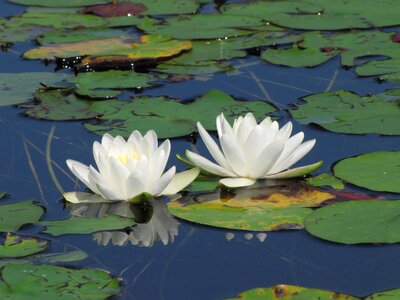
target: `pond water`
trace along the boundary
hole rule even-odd
[[[125,246],[111,245],[101,246],[93,239],[93,234],[73,234],[54,237],[41,233],[42,225],[25,225],[18,233],[49,239],[52,243],[45,253],[65,252],[80,249],[89,255],[85,260],[62,263],[64,266],[100,268],[122,279],[120,294],[111,299],[220,299],[231,298],[244,291],[258,287],[267,287],[278,284],[288,284],[334,291],[362,297],[376,292],[400,287],[400,244],[345,245],[321,240],[302,230],[268,232],[264,242],[255,237],[257,232],[233,230],[200,225],[178,219],[180,225],[174,241],[165,246],[159,240],[151,247],[139,247],[129,243]],[[306,139],[317,139],[316,145],[300,164],[309,164],[323,159],[324,164],[316,173],[330,173],[334,163],[344,158],[376,151],[399,150],[400,137],[371,134],[356,135],[330,132],[316,125],[302,125],[291,117],[287,110],[302,97],[326,91],[349,90],[361,95],[381,93],[388,89],[399,88],[399,84],[394,82],[378,82],[375,77],[358,78],[353,68],[347,70],[341,66],[339,56],[313,68],[293,68],[266,63],[258,55],[249,55],[244,58],[230,60],[240,71],[228,74],[223,72],[173,83],[164,82],[160,86],[144,89],[137,95],[164,96],[190,101],[212,89],[218,89],[236,98],[272,102],[280,109],[272,115],[278,117],[281,125],[290,120],[294,126],[294,132],[304,131]],[[1,203],[13,203],[34,198],[46,211],[40,220],[57,220],[69,217],[70,210],[66,208],[49,172],[46,160],[46,147],[51,129],[55,130],[51,142],[51,158],[63,171],[53,165],[56,178],[65,191],[84,190],[84,184],[79,185],[66,166],[65,161],[70,158],[89,164],[93,164],[91,145],[100,137],[84,128],[81,121],[52,121],[29,118],[22,114],[23,109],[9,105],[0,107],[0,135],[2,143],[0,149],[0,190],[11,194]],[[0,52],[0,73],[43,72],[55,72],[56,63],[43,64],[40,60],[26,60],[21,57],[22,53],[37,46],[34,42],[16,43],[6,51]],[[23,13],[26,7],[0,0],[0,18]],[[184,155],[185,149],[192,149],[195,145],[187,138],[172,138],[172,152]],[[361,193],[395,199],[399,195],[373,191],[346,184],[346,192]],[[179,171],[186,167],[172,155],[167,166],[176,165]],[[199,138],[195,146],[200,153],[207,153],[204,145]],[[120,98],[125,100],[134,95],[133,91],[125,91]],[[227,233],[234,233],[232,240],[226,239]],[[70,70],[65,69],[57,72],[72,74]],[[400,27],[393,27],[389,30],[400,32]],[[213,11],[213,6],[209,5],[204,11]]]

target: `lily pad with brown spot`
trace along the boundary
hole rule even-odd
[[[189,221],[205,225],[231,229],[261,231],[273,231],[285,229],[299,229],[303,228],[303,219],[313,211],[309,208],[319,206],[325,201],[329,199],[335,198],[335,196],[327,192],[305,186],[300,184],[283,185],[242,189],[235,189],[234,191],[222,190],[185,197],[168,203],[168,208],[171,213],[177,217]]]
[[[278,299],[287,300],[312,300],[310,299],[327,300],[335,299],[340,300],[356,300],[360,298],[338,293],[324,290],[302,287],[298,286],[284,285],[276,285],[271,287],[265,288],[257,288],[243,292],[238,295],[234,298],[225,299],[228,300],[274,300]]]

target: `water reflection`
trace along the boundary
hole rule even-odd
[[[165,245],[173,243],[175,238],[178,234],[179,222],[169,213],[165,204],[162,201],[157,200],[139,205],[123,201],[115,203],[80,204],[71,206],[71,214],[76,216],[87,217],[96,217],[101,218],[112,214],[134,219],[137,224],[126,231],[114,231],[98,232],[93,234],[93,240],[102,246],[107,246],[110,242],[114,245],[123,246],[130,244],[141,247],[152,247],[156,242],[160,241]]]

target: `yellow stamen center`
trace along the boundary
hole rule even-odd
[[[141,154],[139,153],[132,153],[128,154],[119,155],[118,160],[119,158],[119,160],[122,164],[126,164],[129,159],[139,160],[141,156]]]

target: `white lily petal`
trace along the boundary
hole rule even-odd
[[[132,142],[136,144],[140,144],[140,142],[142,139],[143,138],[141,134],[138,130],[136,130],[132,132],[128,139],[128,142]]]
[[[112,144],[114,139],[110,134],[107,133],[102,136],[101,145],[106,149],[108,149],[109,145]]]
[[[215,174],[221,176],[232,176],[232,177],[236,176],[236,174],[220,166],[197,154],[188,150],[187,149],[186,154],[187,158],[195,165],[209,172],[210,173]]]
[[[284,141],[288,140],[291,134],[293,127],[292,123],[289,121],[280,129],[278,134],[280,139]]]
[[[216,143],[204,128],[199,121],[198,123],[197,121],[197,128],[200,135],[202,139],[208,150],[217,163],[222,166],[222,167],[227,169],[231,169],[229,164],[226,159],[219,147]]]
[[[102,177],[100,173],[91,166],[89,168],[89,175],[93,178],[96,183],[97,188],[99,192],[103,197],[108,199],[111,200],[121,200],[124,198],[122,193],[112,188],[108,182]]]
[[[250,176],[253,178],[260,178],[269,173],[270,169],[281,154],[284,148],[284,142],[279,140],[268,145],[259,155],[254,161],[251,170]]]
[[[244,178],[240,178],[224,178],[219,181],[221,184],[227,187],[234,188],[243,187],[252,185],[257,181],[254,179]]]
[[[176,168],[177,167],[173,166],[165,173],[158,179],[160,180],[155,181],[151,191],[150,193],[154,195],[161,195],[162,193],[170,183],[172,180],[176,172]]]
[[[64,199],[69,202],[74,204],[91,203],[104,203],[111,202],[113,201],[104,198],[97,194],[81,192],[67,192],[63,194]]]
[[[303,176],[309,174],[319,168],[323,163],[324,162],[320,161],[319,162],[312,164],[292,169],[279,173],[265,176],[266,179],[286,179],[298,177]]]
[[[236,140],[239,145],[241,146],[245,145],[247,138],[250,133],[257,124],[252,118],[246,117],[248,118],[244,118],[237,130],[236,136]]]
[[[309,153],[314,146],[316,141],[315,139],[306,142],[302,144],[284,161],[281,166],[281,169],[276,171],[279,172],[285,170],[289,168],[296,163],[307,154]]]
[[[91,190],[95,193],[98,193],[99,191],[96,186],[90,179],[89,171],[89,167],[77,161],[71,160],[70,159],[66,161],[68,167],[73,174],[80,180]]]
[[[289,139],[286,141],[284,149],[279,157],[273,166],[270,171],[270,173],[276,173],[280,171],[285,169],[284,166],[285,161],[289,158],[289,157],[301,144],[304,138],[304,134],[303,132],[299,132],[299,133],[293,136]]]
[[[144,176],[143,172],[138,172],[137,170],[137,172],[130,174],[125,183],[125,194],[126,198],[124,199],[131,199],[146,191],[145,190]]]
[[[264,150],[267,145],[267,141],[265,139],[265,133],[263,129],[260,125],[256,125],[251,131],[248,135],[247,139],[242,147],[243,153],[247,161],[250,162],[254,161],[255,158],[259,156],[260,153]]]
[[[242,152],[240,148],[236,143],[236,142],[232,136],[228,134],[223,134],[220,140],[221,142],[222,149],[224,153],[227,160],[236,174],[240,176],[246,176],[247,174],[247,166],[246,161]]]
[[[196,179],[200,172],[200,168],[193,168],[188,170],[175,174],[171,181],[166,188],[162,191],[161,195],[172,195],[177,193],[182,190],[192,182]]]

